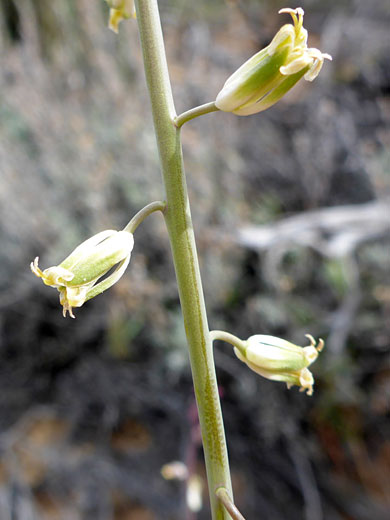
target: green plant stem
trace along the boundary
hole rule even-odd
[[[242,340],[234,335],[230,333],[224,331],[218,330],[214,330],[210,332],[211,341],[215,341],[218,340],[226,342],[234,346],[245,356],[246,351],[247,347],[247,342]]]
[[[195,118],[212,112],[219,111],[219,108],[216,107],[215,102],[210,102],[205,104],[204,104],[189,110],[183,113],[176,117],[175,116],[174,122],[177,128],[179,128],[185,123],[190,120]]]
[[[167,206],[164,214],[171,245],[190,357],[192,373],[202,435],[212,513],[212,520],[231,520],[230,515],[215,495],[215,490],[224,486],[232,497],[228,458],[214,363],[212,345],[210,339],[190,210],[183,163],[180,131],[174,124],[175,113],[160,21],[157,0],[135,0],[147,84],[149,91],[166,196]]]
[[[148,216],[152,213],[158,211],[164,212],[166,207],[166,203],[161,201],[156,201],[149,204],[143,208],[135,215],[134,215],[130,221],[122,231],[127,231],[132,234],[144,220]]]

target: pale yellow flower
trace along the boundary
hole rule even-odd
[[[67,313],[74,319],[72,308],[81,306],[86,301],[98,295],[110,287],[120,279],[126,269],[129,262],[134,242],[133,235],[125,231],[106,230],[92,237],[81,244],[59,265],[47,268],[43,272],[38,265],[38,256],[30,265],[32,272],[42,280],[45,284],[55,288],[60,292],[60,302],[63,307],[64,318]],[[99,282],[113,267],[117,267],[111,274]]]
[[[314,378],[308,368],[317,358],[319,352],[323,349],[324,343],[321,338],[317,345],[314,339],[311,335],[306,335],[310,341],[310,345],[305,347],[301,347],[277,337],[265,335],[253,335],[246,342],[245,354],[235,346],[234,351],[238,358],[254,371],[260,375],[270,380],[286,382],[288,387],[295,385],[300,386],[300,391],[307,391],[307,395],[312,395],[313,391]]]
[[[278,101],[303,77],[308,81],[313,81],[318,75],[325,59],[332,60],[331,56],[315,48],[307,48],[308,32],[303,26],[303,18],[304,12],[302,8],[291,9],[285,8],[278,12],[292,15],[293,24],[286,24],[279,30],[269,45],[253,56],[236,71],[233,75],[229,77],[216,99],[215,104],[220,110],[234,113],[238,115],[250,115],[267,109]]]

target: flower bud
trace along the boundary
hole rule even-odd
[[[60,302],[63,307],[63,314],[65,318],[67,312],[74,319],[72,308],[81,306],[86,301],[98,295],[118,281],[124,272],[129,262],[134,242],[133,235],[125,231],[106,230],[95,235],[81,244],[59,265],[48,268],[43,271],[38,267],[38,256],[30,265],[32,272],[43,280],[44,284],[57,288],[60,293]],[[108,273],[116,265],[115,271],[100,282],[98,280]]]
[[[247,366],[260,375],[270,380],[286,382],[288,387],[295,385],[300,386],[301,391],[307,391],[307,395],[312,395],[314,380],[312,375],[307,367],[313,363],[324,346],[324,342],[320,338],[318,346],[311,335],[306,335],[310,341],[310,345],[305,347],[298,346],[280,338],[266,335],[254,335],[247,339],[245,353],[237,348],[234,348],[235,353],[240,360],[247,364]]]
[[[303,77],[309,81],[315,80],[321,69],[324,59],[332,59],[329,54],[325,54],[317,49],[307,47],[307,31],[303,27],[303,18],[304,12],[302,8],[292,9],[286,8],[280,10],[279,13],[288,13],[292,16],[294,25],[286,24],[279,30],[269,45],[256,54],[245,63],[226,81],[215,102],[216,107],[223,111],[232,112],[238,115],[250,115],[267,109],[278,101]]]
[[[118,27],[120,22],[124,19],[134,18],[136,17],[136,13],[134,4],[134,0],[106,0],[106,1],[110,7],[109,22],[109,28],[118,34]]]

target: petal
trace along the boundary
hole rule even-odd
[[[113,285],[121,278],[125,271],[129,263],[130,259],[130,253],[118,266],[116,270],[112,274],[102,281],[95,285],[90,288],[87,292],[85,301],[87,301],[108,289]]]
[[[48,268],[43,271],[43,282],[47,285],[55,287],[66,285],[66,283],[72,280],[74,276],[72,272],[60,266],[55,266]]]
[[[246,352],[246,357],[248,361],[260,368],[274,373],[295,372],[300,370],[308,365],[307,361],[302,348],[278,338],[273,338],[280,341],[267,343],[260,341],[257,343],[248,340],[248,346]]]
[[[307,391],[307,395],[311,396],[313,394],[313,390],[314,380],[313,376],[309,369],[305,368],[299,374],[300,391]]]
[[[281,74],[286,75],[292,75],[297,73],[309,65],[313,64],[313,58],[306,53],[305,53],[300,56],[288,62],[288,64],[280,67]]]
[[[88,288],[86,287],[68,287],[65,291],[66,299],[71,307],[79,307],[83,305],[83,304],[86,300],[86,296]]]
[[[68,269],[72,269],[76,265],[78,261],[86,255],[92,248],[100,243],[104,240],[118,232],[115,230],[106,230],[96,234],[83,242],[73,250],[71,254],[62,262],[61,262],[60,266]]]
[[[275,336],[258,334],[259,335],[254,335],[247,339],[249,345],[255,345],[259,343],[269,346],[276,346],[282,349],[289,351],[294,350],[292,351],[301,352],[302,347],[294,344],[284,339]]]
[[[267,93],[281,77],[279,70],[286,60],[288,52],[285,48],[270,57],[265,50],[261,51],[242,66],[228,79],[223,88],[218,95],[215,102],[216,106],[222,111],[231,112],[249,102],[257,100]]]
[[[117,264],[126,258],[130,255],[134,245],[134,235],[126,231],[119,231],[95,246],[86,256],[79,260],[73,271],[75,276],[71,283],[72,286],[80,286],[91,282],[95,282],[104,275]]]
[[[39,257],[36,257],[30,265],[32,272],[37,276],[41,278],[45,285],[51,286],[57,288],[66,284],[66,282],[72,280],[73,276],[74,276],[72,272],[59,266],[55,266],[45,269],[43,272],[38,266]]]
[[[284,79],[279,84],[268,93],[256,102],[254,103],[248,103],[233,111],[234,114],[242,116],[254,114],[266,110],[278,102],[303,76],[307,69],[303,69],[303,70],[295,74],[287,76],[280,76]]]
[[[328,60],[332,61],[332,57],[326,53],[322,53],[317,49],[311,48],[306,52],[314,59],[313,64],[303,78],[308,81],[312,81],[318,76],[323,65],[324,59],[328,59]]]
[[[254,55],[250,58],[233,73],[226,81],[223,88],[227,87],[234,83],[236,79],[240,79],[244,76],[260,63],[260,62],[268,52],[268,46]]]
[[[64,287],[59,289],[60,295],[60,303],[63,307],[63,316],[66,317],[66,313],[69,313],[70,317],[75,318],[75,317],[72,311],[72,307],[81,307],[86,300],[87,287],[76,288],[72,287]]]
[[[272,56],[280,46],[283,46],[287,45],[292,51],[295,38],[295,32],[293,27],[291,24],[287,24],[282,26],[276,34],[271,42],[267,48],[268,56]]]
[[[319,353],[315,347],[313,346],[308,346],[303,348],[303,353],[305,358],[307,362],[307,366],[308,366],[314,362],[317,358]]]

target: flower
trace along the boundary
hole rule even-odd
[[[45,284],[55,288],[60,292],[60,302],[63,307],[63,317],[68,313],[74,319],[72,308],[82,306],[84,302],[98,295],[110,287],[120,279],[126,269],[129,262],[134,243],[133,235],[126,231],[106,230],[95,235],[78,246],[62,263],[57,266],[50,267],[42,271],[38,266],[39,257],[36,257],[30,266],[33,273],[40,278]],[[114,266],[118,266],[111,274],[99,282],[99,279],[108,273]]]
[[[316,49],[307,47],[308,32],[303,27],[303,18],[304,12],[302,8],[284,8],[278,12],[291,14],[294,25],[286,24],[277,32],[270,44],[252,57],[246,62],[226,81],[215,102],[216,107],[223,111],[232,112],[238,115],[248,115],[263,111],[277,102],[303,77],[308,81],[313,81],[318,75],[325,59],[332,60],[331,56]]]
[[[307,391],[307,395],[312,395],[314,380],[311,372],[307,367],[313,363],[324,346],[324,341],[320,339],[317,346],[315,339],[307,333],[306,337],[310,340],[310,345],[305,347],[298,346],[280,338],[266,335],[256,335],[252,336],[247,340],[245,351],[240,350],[235,346],[234,351],[238,358],[254,371],[260,375],[270,380],[286,382],[289,389],[293,385],[301,386],[300,391]]]
[[[109,28],[118,34],[118,27],[120,22],[124,19],[135,18],[136,14],[134,0],[106,0],[106,1],[110,7],[109,22]]]

